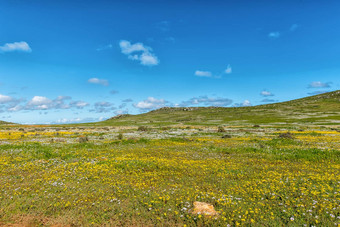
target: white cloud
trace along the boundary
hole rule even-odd
[[[331,83],[331,82],[324,83],[319,81],[314,81],[316,82],[311,82],[308,86],[308,88],[329,88]]]
[[[57,123],[63,124],[70,123],[78,123],[83,119],[79,118],[68,119],[66,118],[61,118],[63,119],[59,119],[56,121],[54,122]]]
[[[212,75],[214,74],[210,71],[208,71],[196,70],[194,74],[195,76],[202,77],[208,77],[217,78],[221,78],[221,74],[219,75]],[[232,72],[232,68],[230,64],[228,64],[226,69],[225,69],[223,73],[227,74],[231,74]]]
[[[101,121],[106,119],[108,119],[104,117],[100,117],[98,118],[69,118],[71,119],[67,118],[63,118],[59,119],[56,121],[52,122],[52,124],[62,124],[77,123],[81,123],[94,122]]]
[[[139,43],[131,44],[132,43],[126,40],[121,40],[119,44],[119,45],[121,49],[122,53],[127,55],[132,53],[135,52],[147,52],[151,50],[151,48],[147,47],[144,46],[143,43]]]
[[[260,95],[265,96],[263,97],[274,96],[274,94],[268,91],[265,90],[261,92]]]
[[[281,34],[279,33],[281,32],[270,32],[268,35],[268,37],[273,38],[279,38]]]
[[[148,52],[145,52],[147,53],[143,53],[140,57],[139,55],[139,59],[142,65],[157,65],[159,62],[158,58],[155,55]]]
[[[82,109],[90,104],[89,103],[82,101],[70,101],[73,99],[69,96],[59,96],[56,98],[52,100],[46,97],[42,96],[34,96],[31,100],[27,101],[27,102],[23,99],[7,98],[10,96],[6,96],[0,95],[0,104],[1,104],[5,105],[5,109],[10,112],[14,112],[22,110],[36,110],[69,109],[73,109],[71,108]],[[26,102],[20,105],[18,104],[22,102]]]
[[[41,96],[34,96],[28,103],[28,105],[35,106],[39,106],[48,104],[52,103],[52,100],[49,99],[45,97]]]
[[[148,97],[146,100],[138,102],[139,103],[133,104],[134,107],[139,109],[143,111],[148,110],[164,107],[167,102],[163,99],[157,99],[153,97]]]
[[[232,69],[229,63],[226,70],[225,68],[225,73],[227,74],[231,74],[232,73]]]
[[[209,71],[204,71],[196,70],[195,73],[196,76],[203,77],[212,77],[212,73]]]
[[[46,110],[50,108],[53,104],[52,100],[49,99],[45,97],[41,96],[34,96],[27,104],[25,108],[26,109]]]
[[[14,99],[12,97],[0,94],[0,104],[8,103],[13,101]]]
[[[244,100],[244,103],[243,101],[242,106],[251,106],[252,105],[249,100]]]
[[[0,46],[0,52],[11,52],[16,51],[27,52],[31,52],[32,50],[28,44],[27,42],[21,41],[22,42],[7,43],[2,46]]]
[[[108,86],[109,84],[108,80],[95,78],[91,78],[87,81],[90,83],[95,84],[99,84],[104,86]]]
[[[245,100],[241,103],[236,103],[232,106],[237,107],[244,107],[251,106],[252,105],[250,101],[249,100]]]
[[[128,55],[128,59],[133,60],[139,61],[141,63],[139,64],[150,66],[157,65],[159,64],[159,60],[156,55],[152,53],[152,48],[144,45],[143,43],[139,43],[131,44],[132,43],[126,40],[121,40],[119,44],[120,47],[123,54]]]

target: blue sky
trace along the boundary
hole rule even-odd
[[[148,1],[60,0],[56,1],[36,0],[1,0],[0,5],[0,120],[22,123],[63,123],[97,121],[123,113],[136,114],[165,106],[236,106],[257,105],[299,98],[318,93],[340,89],[340,1],[334,1],[189,1]]]

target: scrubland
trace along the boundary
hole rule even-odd
[[[340,226],[340,127],[318,126],[282,126],[260,125],[253,126],[223,125],[224,132],[218,126],[189,126],[145,127],[142,131],[136,127],[64,126],[60,127],[3,125],[0,130],[0,225],[56,226],[192,226]],[[206,202],[213,205],[218,215],[191,214],[194,201]]]

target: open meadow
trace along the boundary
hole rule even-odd
[[[292,1],[276,0],[253,1],[212,0],[0,0],[0,227],[95,227],[99,226],[130,227],[340,227],[340,0],[327,1],[307,0]]]
[[[31,226],[95,226],[100,225],[123,226],[284,226],[340,226],[340,126],[272,126],[268,125],[202,126],[123,127],[115,126],[31,126],[3,125],[0,130],[0,224],[6,226],[13,224]],[[206,202],[214,206],[217,215],[193,214],[193,205],[195,201]]]

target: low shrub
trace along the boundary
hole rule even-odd
[[[78,142],[81,143],[85,143],[89,141],[88,137],[86,136],[82,136],[78,138]]]
[[[148,131],[148,130],[147,126],[139,126],[137,130],[138,131]]]
[[[295,138],[293,134],[289,132],[285,133],[280,133],[278,137],[280,138],[289,139],[294,139]]]
[[[217,132],[226,132],[226,131],[223,126],[218,126]]]

